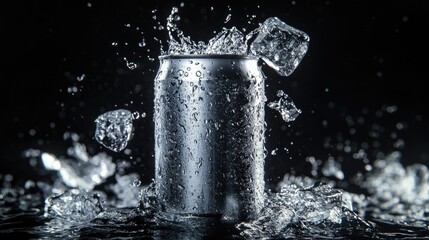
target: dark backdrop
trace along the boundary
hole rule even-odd
[[[342,162],[345,172],[353,174],[366,164],[353,158],[353,154],[363,148],[371,161],[395,150],[400,150],[406,163],[420,162],[427,164],[429,160],[429,115],[426,85],[427,53],[428,1],[402,1],[301,1],[234,1],[228,2],[184,1],[184,7],[180,8],[181,28],[195,40],[207,40],[223,27],[256,28],[247,23],[247,15],[256,15],[255,24],[264,21],[267,17],[276,16],[293,26],[306,32],[311,38],[309,51],[297,70],[289,77],[280,77],[264,65],[263,69],[267,77],[267,98],[272,101],[278,88],[285,90],[303,112],[294,123],[285,124],[276,112],[267,109],[266,118],[268,125],[266,171],[268,180],[275,182],[286,172],[309,175],[312,166],[305,160],[309,155],[325,161],[330,156]],[[153,128],[152,119],[153,79],[158,66],[159,44],[153,37],[166,42],[167,32],[154,29],[159,20],[163,26],[172,6],[179,6],[181,2],[141,1],[21,1],[3,5],[1,12],[1,33],[2,45],[1,116],[0,173],[11,173],[19,178],[38,177],[21,153],[26,149],[34,148],[64,156],[69,143],[63,141],[63,132],[70,131],[80,134],[82,142],[89,147],[92,154],[105,150],[93,140],[94,119],[105,111],[121,108],[147,113],[147,117],[137,122],[134,136],[129,146],[135,170],[143,174],[143,180],[153,178]],[[136,70],[127,69],[124,57],[139,64]],[[110,154],[117,160],[131,158],[123,153]],[[231,21],[223,24],[228,13],[232,14]],[[147,45],[142,48],[138,46],[143,37]],[[79,90],[76,94],[68,93],[74,86]],[[275,156],[270,154],[273,149],[278,149]],[[83,81],[76,80],[85,73]]]

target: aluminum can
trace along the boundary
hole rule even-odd
[[[247,220],[256,218],[263,206],[264,196],[264,134],[265,130],[264,107],[266,99],[264,89],[265,77],[261,70],[256,57],[236,55],[171,55],[160,57],[160,67],[155,80],[154,118],[155,130],[155,188],[161,212],[176,215],[217,216],[233,220]]]

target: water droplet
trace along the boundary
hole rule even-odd
[[[135,179],[132,184],[133,187],[139,187],[141,185],[141,181],[139,179]]]
[[[231,102],[231,100],[229,94],[226,94],[226,98],[227,102]]]
[[[133,70],[137,68],[137,64],[133,62],[130,62],[127,60],[128,59],[124,57],[124,59],[128,68],[131,70]]]
[[[139,112],[136,111],[132,113],[132,116],[134,120],[136,120],[140,118],[140,116]]]
[[[36,134],[36,130],[34,129],[30,129],[29,132],[30,137],[31,136],[35,136]]]
[[[145,38],[142,38],[141,42],[138,43],[139,47],[143,47],[146,46]]]
[[[78,75],[76,79],[78,80],[76,81],[83,81],[86,76],[83,72],[79,77]]]
[[[278,148],[276,148],[271,151],[271,155],[275,156],[276,155],[277,155]]]
[[[232,15],[230,14],[228,14],[224,22],[225,24],[229,22],[231,18]]]

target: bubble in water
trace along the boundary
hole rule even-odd
[[[98,117],[95,121],[97,125],[96,127],[95,138],[98,142],[109,149],[113,151],[118,152],[124,149],[127,145],[131,135],[132,129],[132,121],[133,117],[131,112],[123,109],[118,109],[120,110],[111,111],[103,114]]]
[[[290,99],[288,95],[286,94],[281,90],[279,90],[277,94],[277,96],[281,98],[276,102],[272,102],[268,103],[268,107],[272,109],[277,110],[281,115],[284,121],[289,122],[293,121],[300,115],[302,111],[295,106],[294,102]]]
[[[296,68],[306,53],[309,45],[309,36],[305,33],[290,26],[275,17],[270,17],[258,29],[258,35],[251,45],[250,49],[252,53],[262,58],[269,66],[277,71],[281,76],[289,76]]]

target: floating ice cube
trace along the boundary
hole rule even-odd
[[[262,58],[269,66],[277,71],[281,76],[289,76],[296,68],[306,53],[309,45],[309,36],[305,33],[290,26],[275,17],[270,17],[259,27],[259,33],[251,45],[250,49],[252,53]]]
[[[87,192],[83,190],[71,189],[58,196],[48,197],[45,201],[45,217],[54,218],[58,218],[66,220],[72,223],[77,223],[88,222],[95,218],[98,214],[104,210],[102,203],[103,201],[100,196],[96,193],[92,192]]]
[[[279,90],[277,94],[277,95],[280,99],[276,102],[272,102],[268,103],[268,107],[278,111],[281,115],[284,121],[289,122],[293,121],[301,114],[301,110],[297,108],[292,100],[292,98],[291,100],[287,94],[286,94],[281,90]]]
[[[98,142],[109,149],[113,151],[118,152],[122,150],[126,147],[131,135],[132,129],[132,123],[133,117],[131,112],[123,109],[118,109],[120,110],[111,111],[103,114],[98,117],[95,121],[97,125],[96,127],[95,138]]]

